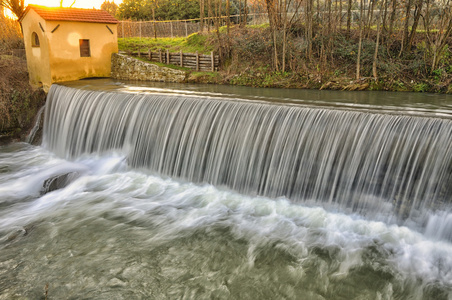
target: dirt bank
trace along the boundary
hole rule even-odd
[[[24,138],[33,124],[34,119],[40,107],[44,106],[46,95],[42,89],[34,89],[29,85],[26,61],[23,59],[7,55],[0,55],[0,144],[4,144],[16,140],[20,140]]]

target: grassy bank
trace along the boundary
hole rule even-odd
[[[34,89],[29,85],[26,61],[19,58],[7,55],[0,55],[0,90],[0,144],[23,138],[31,127],[37,112],[44,104],[46,95],[42,89]]]
[[[359,77],[356,76],[359,32],[352,32],[349,37],[343,32],[333,33],[327,36],[317,36],[311,46],[313,50],[308,54],[306,42],[303,38],[303,28],[293,29],[286,38],[285,44],[283,36],[273,34],[268,26],[249,26],[242,28],[235,26],[230,29],[230,35],[224,28],[220,28],[220,35],[215,32],[191,35],[187,38],[163,39],[142,38],[120,39],[119,46],[122,51],[135,51],[141,48],[143,52],[150,48],[154,51],[167,48],[170,52],[193,52],[208,53],[213,50],[221,55],[221,71],[214,73],[191,72],[189,81],[264,87],[321,89],[352,90],[374,90],[452,93],[452,51],[449,46],[442,52],[434,69],[430,68],[431,54],[426,44],[427,37],[419,32],[410,52],[401,52],[401,44],[380,38],[379,46],[376,52],[376,32],[372,31],[362,42]],[[284,69],[281,64],[284,46]],[[275,64],[275,42],[278,60]]]
[[[194,53],[198,51],[201,54],[208,54],[214,50],[214,45],[209,43],[208,39],[208,35],[193,34],[187,37],[165,38],[118,38],[118,44],[119,50],[127,52],[141,51],[146,53],[150,48],[152,52],[156,52],[159,50],[169,50],[169,52],[173,53],[181,51],[185,53]]]

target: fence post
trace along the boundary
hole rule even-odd
[[[160,48],[159,51],[159,62],[162,63],[162,52]]]
[[[215,64],[214,53],[215,52],[211,51],[211,71],[214,72],[215,70]]]
[[[171,36],[172,39],[173,37],[173,22],[170,22]]]
[[[165,63],[170,64],[170,54],[168,48],[166,53],[167,55],[166,54],[167,60],[167,62]]]
[[[188,35],[188,30],[187,25],[187,21],[185,21],[185,26],[186,38]]]
[[[196,71],[199,71],[199,54],[197,50],[196,53]]]
[[[183,53],[181,49],[180,52],[180,66],[183,67]]]
[[[150,47],[148,50],[149,61],[152,61],[152,53]]]
[[[142,37],[142,23],[140,20],[139,25],[140,40]]]

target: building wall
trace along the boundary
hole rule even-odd
[[[50,46],[50,58],[51,82],[57,82],[75,80],[90,77],[110,77],[111,69],[111,55],[118,52],[117,35],[117,24],[111,24],[90,23],[78,22],[55,21],[47,21],[47,31],[50,32],[56,28],[54,32],[48,34],[48,39]],[[79,39],[88,39],[90,43],[90,57],[81,57]],[[113,35],[107,27],[107,26],[113,31]]]
[[[30,10],[22,21],[22,25],[23,31],[29,77],[30,83],[34,86],[43,86],[47,90],[51,84],[51,78],[49,54],[49,45],[47,39],[46,22],[36,13],[32,10]],[[33,31],[37,34],[39,39],[40,45],[39,47],[32,47],[32,35]],[[40,22],[44,30],[44,31],[40,28],[39,24]]]
[[[22,20],[30,83],[35,86],[43,86],[44,90],[48,90],[53,82],[58,82],[76,80],[91,77],[110,77],[111,71],[111,55],[118,52],[117,35],[117,24],[108,24],[79,22],[57,21],[46,21],[31,9]],[[90,42],[90,57],[81,57],[79,39],[88,39]],[[40,41],[40,47],[32,47],[32,32],[36,32]],[[41,23],[43,30],[40,28],[39,23]],[[112,34],[107,26],[112,30]]]

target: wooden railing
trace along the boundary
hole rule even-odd
[[[164,51],[152,52],[149,48],[149,52],[145,52],[137,51],[128,53],[129,55],[146,58],[150,61],[158,62],[168,64],[189,68],[198,71],[217,71],[219,68],[219,56],[214,54],[213,50],[210,55],[200,54],[198,52],[194,53],[182,53],[182,51],[175,53],[170,53],[168,50]]]

